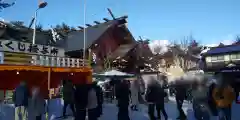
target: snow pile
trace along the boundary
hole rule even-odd
[[[150,41],[149,46],[149,47],[154,54],[163,54],[167,52],[168,51],[168,47],[170,44],[169,40],[152,40],[154,41]]]

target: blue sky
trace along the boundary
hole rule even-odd
[[[111,8],[116,17],[117,16],[128,15],[128,26],[134,36],[135,37],[142,36],[142,37],[154,40],[179,40],[184,38],[182,37],[192,34],[194,38],[204,44],[211,44],[218,43],[221,41],[226,41],[234,39],[235,35],[240,34],[240,14],[240,8],[239,10],[240,0],[86,0],[87,2],[86,23],[93,24],[94,20],[102,21],[103,17],[111,18],[106,9]],[[83,0],[44,0],[49,3],[47,7],[39,11],[38,22],[47,27],[65,22],[71,26],[78,26],[83,25]],[[29,24],[29,22],[34,13],[34,11],[37,7],[38,0],[16,0],[16,4],[10,8],[5,9],[4,11],[0,12],[0,17],[8,21],[17,20],[23,21]]]

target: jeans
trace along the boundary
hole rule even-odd
[[[225,120],[231,120],[231,107],[224,107],[226,108],[221,108],[219,109],[221,114],[220,115],[220,120],[223,119],[224,120],[225,117]]]
[[[68,105],[70,105],[70,107],[74,116],[75,116],[75,108],[73,103],[71,103],[64,101],[63,112],[63,116],[66,116],[66,110]]]

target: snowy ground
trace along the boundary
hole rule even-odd
[[[104,104],[103,113],[104,111],[103,116],[99,119],[102,120],[117,120],[117,108],[115,104],[109,104],[111,103],[107,104]],[[61,116],[62,101],[58,100],[54,101],[52,101],[50,106],[49,109],[49,110],[53,112],[49,112],[50,120],[64,120],[62,119],[57,119],[55,118]],[[9,105],[5,105],[1,107],[0,112],[0,120],[14,120],[14,111],[13,106]],[[148,120],[147,107],[144,105],[140,105],[140,110],[136,112],[131,111],[129,112],[131,120]],[[173,98],[170,98],[170,101],[165,104],[167,114],[169,115],[169,120],[176,120],[176,118],[178,115],[178,113],[176,109],[176,104]],[[191,104],[185,103],[184,102],[183,108],[188,117],[188,120],[195,120],[193,114],[193,112]],[[237,104],[233,105],[233,111],[232,109],[233,115],[231,116],[233,116],[232,120],[240,120],[240,117],[238,116],[240,108],[240,105],[235,105]],[[69,119],[64,119],[67,120],[74,120],[71,118],[67,118]]]

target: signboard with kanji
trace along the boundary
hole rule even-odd
[[[24,53],[38,55],[55,56],[64,57],[64,51],[65,53],[64,49],[54,47],[50,46],[46,46],[42,45],[34,44],[23,42],[8,40],[1,40],[0,43],[0,51],[7,52],[9,52]]]

